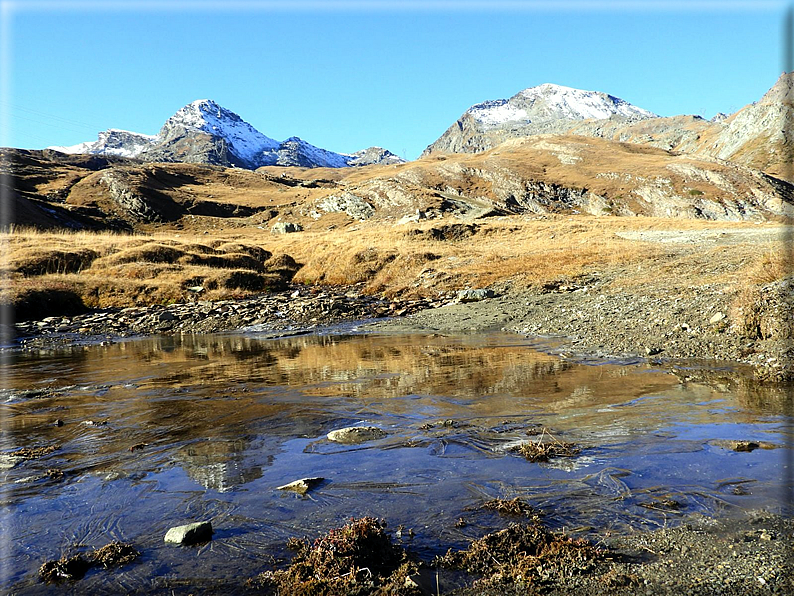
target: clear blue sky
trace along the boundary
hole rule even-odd
[[[3,94],[0,101],[3,117],[2,145],[34,149],[95,139],[98,131],[113,127],[153,134],[174,111],[195,99],[210,98],[235,112],[265,134],[280,141],[294,135],[327,149],[345,153],[378,144],[412,160],[474,103],[509,97],[522,89],[546,82],[607,92],[661,115],[699,114],[709,118],[719,111],[732,112],[761,97],[782,72],[784,2],[701,2],[691,9],[690,3],[605,2],[547,3],[502,1],[496,9],[482,2],[417,3],[363,2],[320,4],[238,2],[234,4],[191,2],[2,2]]]

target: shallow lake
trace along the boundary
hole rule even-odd
[[[393,534],[403,524],[402,544],[426,560],[508,523],[496,514],[476,508],[488,499],[521,497],[543,514],[546,525],[596,540],[607,532],[631,532],[671,525],[692,514],[727,516],[758,509],[790,514],[784,497],[791,457],[791,423],[785,416],[786,391],[760,386],[739,370],[689,366],[675,370],[644,362],[569,362],[537,349],[537,344],[513,335],[430,336],[341,333],[272,339],[246,334],[154,338],[8,356],[0,405],[2,423],[0,589],[20,593],[49,593],[53,588],[39,582],[37,571],[42,562],[121,540],[135,544],[143,557],[117,571],[92,570],[81,581],[57,589],[75,593],[234,593],[249,578],[290,556],[284,546],[288,537],[313,537],[360,515],[384,518]],[[196,547],[169,547],[162,540],[169,527],[209,519],[216,531],[212,542]],[[532,463],[511,449],[523,442],[570,442],[582,451],[573,456]],[[388,436],[352,446],[330,442],[325,435],[334,429],[361,424],[379,426]],[[324,477],[324,482],[304,496],[275,488],[303,477]],[[24,460],[6,456],[21,447],[57,447],[42,457]],[[735,441],[752,441],[758,447],[736,452]]]

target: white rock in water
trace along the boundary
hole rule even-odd
[[[379,428],[370,426],[364,426],[360,427],[347,427],[329,432],[327,436],[329,440],[341,443],[356,443],[383,438],[387,436],[386,432]]]
[[[164,539],[165,543],[185,544],[185,545],[208,541],[212,539],[213,530],[210,522],[198,522],[194,523],[170,528],[166,534]]]
[[[277,490],[288,490],[297,492],[301,494],[304,494],[324,481],[324,478],[320,477],[313,477],[311,478],[305,478],[297,480],[288,484],[277,487]]]

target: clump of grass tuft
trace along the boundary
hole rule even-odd
[[[554,457],[574,457],[580,453],[582,450],[573,443],[563,442],[554,437],[546,428],[543,428],[541,433],[536,441],[528,441],[517,446],[512,450],[517,452],[531,462],[545,462]]]
[[[197,239],[173,234],[142,236],[99,233],[69,234],[18,230],[1,238],[9,248],[5,274],[9,279],[0,296],[0,303],[14,308],[18,319],[42,318],[46,316],[78,314],[89,308],[122,307],[133,305],[165,304],[190,301],[198,297],[213,300],[240,298],[256,293],[282,289],[301,266],[285,253],[274,260],[272,252],[252,243],[233,242],[222,238]]]
[[[790,264],[783,250],[770,250],[765,253],[753,264],[745,270],[742,283],[732,304],[733,329],[741,336],[750,339],[788,339],[794,329],[794,320],[792,320],[792,303],[791,292],[794,280],[791,276]]]

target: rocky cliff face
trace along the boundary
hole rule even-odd
[[[84,154],[115,155],[140,159],[147,162],[173,162],[196,163],[251,169],[269,165],[334,168],[382,163],[400,163],[404,160],[381,148],[370,148],[350,155],[342,154],[319,148],[295,136],[280,142],[264,135],[236,114],[213,101],[204,99],[195,101],[183,107],[165,122],[158,135],[153,136],[112,129],[99,134],[97,141],[82,143],[68,147],[49,147],[54,150],[69,154]]]

